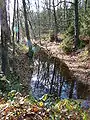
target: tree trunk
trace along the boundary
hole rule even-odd
[[[26,34],[28,42],[29,49],[28,54],[28,56],[32,58],[33,57],[32,44],[30,38],[29,30],[27,18],[26,5],[25,0],[22,0],[23,3],[24,13],[25,22]]]
[[[78,0],[75,0],[75,49],[77,50],[79,43],[79,32],[78,19],[79,19],[78,14]]]
[[[89,39],[88,51],[88,54],[90,58],[90,41]]]
[[[2,51],[2,70],[5,75],[7,75],[9,71],[9,67],[8,58],[8,44],[7,46],[8,38],[8,27],[7,18],[6,5],[5,0],[3,0],[2,2],[1,11],[2,9],[1,14],[1,45],[2,49],[1,47]]]
[[[28,14],[28,21],[32,31],[34,39],[36,40],[36,37],[35,32],[32,25],[31,18],[31,14]],[[30,6],[30,1],[28,0],[29,9],[29,11],[31,7]]]
[[[49,29],[51,29],[51,0],[49,0],[49,5],[48,12],[48,16],[49,18],[48,17],[49,21]]]
[[[36,35],[35,35],[33,27],[30,20],[28,18],[29,24],[33,33],[34,38],[36,41]]]
[[[15,10],[16,4],[16,0],[14,0],[14,8],[13,19],[13,23],[12,28],[13,34],[12,38],[13,46],[13,57],[15,53],[15,47],[14,34],[14,28],[15,16]]]
[[[57,36],[58,30],[57,20],[55,8],[54,0],[53,1],[53,10],[54,14],[53,12],[55,24],[55,33]]]
[[[10,0],[8,0],[8,17],[7,15],[8,21],[8,38],[10,45],[11,43],[11,36],[10,23]]]
[[[27,18],[26,5],[25,0],[22,0],[23,4],[24,12],[25,23],[26,33],[27,39],[30,44],[29,43],[29,47],[33,47],[32,46],[30,39],[29,29],[28,24]]]
[[[17,43],[19,43],[20,36],[19,31],[19,9],[18,11],[19,7],[19,3],[18,0],[17,1],[17,24],[18,28],[17,37]]]
[[[66,0],[64,0],[64,27],[63,25],[64,29],[63,29],[65,32],[66,28]]]
[[[41,36],[40,23],[40,7],[39,3],[40,5],[40,1],[38,0],[38,23],[39,29],[38,27],[39,31],[39,35],[40,43],[41,45]]]

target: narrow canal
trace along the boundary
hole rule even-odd
[[[53,57],[51,57],[46,53],[42,50],[39,51],[41,52],[39,52],[34,56],[33,61],[34,68],[30,77],[29,89],[31,90],[33,96],[37,99],[41,97],[45,94],[52,94],[56,96],[60,97],[60,99],[70,98],[77,99],[88,99],[90,94],[90,86],[86,85],[88,84],[83,84],[83,83],[78,81],[71,75],[69,70],[68,67],[66,67],[64,63],[58,59]]]

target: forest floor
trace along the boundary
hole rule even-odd
[[[72,53],[68,55],[63,52],[60,47],[60,43],[52,42],[51,42],[47,40],[48,41],[42,41],[41,44],[38,42],[34,41],[34,43],[35,43],[40,46],[40,47],[44,49],[48,52],[51,54],[49,55],[51,55],[58,58],[62,61],[65,62],[65,63],[68,67],[72,74],[74,75],[76,79],[90,85],[90,57],[88,57],[87,52],[88,51],[84,49],[86,48],[76,51],[77,52],[72,52]]]
[[[23,96],[19,93],[14,94],[14,96],[12,96],[13,93],[11,92],[10,96],[9,101],[8,99],[7,102],[4,98],[0,98],[0,119],[3,120],[7,119],[10,120],[24,120],[22,119],[31,120],[44,120],[57,119],[64,120],[62,119],[74,120],[78,119],[78,120],[82,119],[85,120],[89,120],[90,118],[90,109],[85,109],[87,110],[82,109],[79,105],[81,104],[71,100],[72,101],[67,100],[59,101],[58,103],[54,101],[53,102],[51,106],[51,102],[49,99],[50,103],[48,103],[49,107],[46,107],[45,105],[47,101],[43,102],[42,101],[50,98],[43,97],[41,101],[37,102],[35,101],[32,103],[28,97],[23,94]],[[17,47],[16,50],[15,63],[16,71],[18,74],[21,80],[23,80],[24,85],[25,84],[27,83],[28,85],[28,79],[30,79],[29,76],[30,78],[31,69],[33,69],[33,66],[32,66],[28,57],[26,54],[27,51],[23,51],[24,49],[20,47]],[[69,68],[71,70],[69,65],[71,64],[74,68],[74,65],[77,65],[77,60],[78,60],[82,60],[77,57],[78,54],[76,53],[75,55],[75,53],[71,55],[67,55],[60,51],[59,45],[58,43],[42,42],[42,46],[40,46],[46,50],[46,51],[48,50],[53,56],[57,57],[65,62]],[[86,65],[89,65],[89,59],[88,58],[85,65],[85,60],[86,60],[85,58],[82,62],[84,62],[84,67],[86,67]],[[12,52],[10,47],[9,52],[9,57],[11,56],[12,59]],[[86,71],[87,69],[89,74],[90,71],[89,71],[90,66],[88,66],[88,69],[87,68],[85,69]],[[79,65],[79,61],[78,61],[79,67],[81,64],[81,61]],[[12,102],[10,99],[14,98]],[[89,80],[88,78],[89,82],[90,82],[90,77]],[[37,44],[39,45],[38,42]],[[78,68],[77,69],[78,71]],[[23,97],[24,96],[26,97]]]

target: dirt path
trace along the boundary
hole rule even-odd
[[[88,84],[90,84],[90,58],[86,59],[83,60],[82,57],[80,57],[81,52],[77,53],[73,53],[69,55],[67,55],[61,50],[59,46],[60,46],[60,44],[55,42],[43,41],[41,44],[41,45],[38,43],[34,41],[34,43],[35,43],[37,44],[51,54],[52,56],[57,57],[64,62],[65,62],[65,64],[70,68],[68,69],[72,72],[76,79]]]

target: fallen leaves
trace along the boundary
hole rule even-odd
[[[48,97],[50,96],[48,95],[47,94],[43,96],[40,100],[41,101],[33,101],[33,103],[30,102],[30,100],[31,100],[29,96],[26,96],[24,97],[18,92],[14,94],[12,102],[10,99],[6,101],[4,99],[0,98],[0,120],[67,120],[65,119],[70,120],[89,120],[88,114],[87,114],[89,110],[90,113],[90,109],[88,109],[88,111],[86,111],[80,107],[80,103],[76,102],[78,101],[70,100],[66,100],[68,99],[62,100],[60,102],[60,99],[57,103],[57,99],[55,102],[51,100],[53,99]],[[13,96],[11,95],[15,92],[13,91],[11,91],[8,95],[11,96],[9,95]],[[48,102],[49,106],[46,106],[45,102]],[[49,102],[48,100],[49,98]]]
[[[0,104],[1,102],[0,107],[0,119],[3,120],[37,120],[35,119],[40,120],[44,120],[45,116],[47,118],[46,112],[47,113],[44,108],[43,108],[41,103],[40,102],[41,106],[37,106],[39,105],[35,103],[33,104],[30,103],[29,99],[26,98],[28,97],[22,97],[20,93],[16,93],[13,97],[14,97],[12,102],[11,100],[4,101],[4,99],[0,99]],[[11,97],[14,91],[13,90],[10,94],[9,92],[9,97],[11,94]]]

